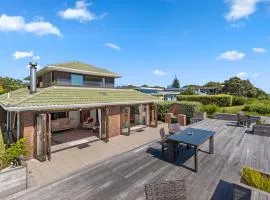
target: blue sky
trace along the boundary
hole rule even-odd
[[[145,84],[166,86],[171,83],[176,74],[179,79],[181,85],[190,84],[203,84],[208,81],[222,81],[232,76],[237,75],[244,79],[248,78],[258,87],[270,92],[269,78],[270,74],[270,0],[206,0],[202,1],[194,0],[123,0],[69,1],[57,0],[37,1],[22,0],[18,1],[12,0],[1,0],[0,5],[0,61],[1,76],[9,76],[21,79],[28,75],[27,63],[34,58],[41,67],[47,64],[75,60],[80,60],[124,75],[116,84],[133,84],[138,85]]]

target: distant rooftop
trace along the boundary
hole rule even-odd
[[[89,64],[78,61],[70,61],[72,62],[57,63],[53,64],[49,64],[45,67],[41,69],[37,72],[37,76],[39,76],[43,74],[44,73],[52,71],[61,71],[77,73],[88,75],[93,75],[97,76],[110,77],[117,78],[121,77],[121,75],[114,73],[106,69],[97,67]],[[29,77],[25,78],[28,79],[29,79]]]

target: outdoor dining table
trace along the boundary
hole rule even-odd
[[[188,147],[193,145],[194,151],[194,168],[195,172],[198,172],[198,147],[202,144],[207,140],[209,140],[209,154],[213,154],[214,152],[214,136],[216,132],[212,131],[205,130],[193,128],[188,128],[168,137],[169,149],[169,161],[172,162],[175,155],[174,156],[175,151],[174,151],[178,146],[179,143],[187,144]]]

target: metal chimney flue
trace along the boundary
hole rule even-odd
[[[36,77],[37,63],[33,62],[31,62],[29,63],[30,67],[30,94],[31,94],[35,93],[37,89],[36,85],[37,85]]]

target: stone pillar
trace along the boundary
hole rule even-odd
[[[172,117],[175,115],[172,113],[166,113],[165,116],[165,123],[166,123],[170,124],[172,120]]]
[[[177,116],[178,123],[182,126],[186,126],[187,123],[186,116],[187,115],[179,114]]]

